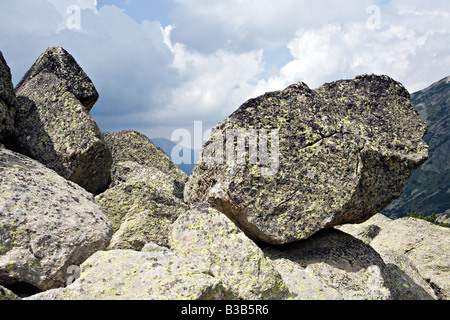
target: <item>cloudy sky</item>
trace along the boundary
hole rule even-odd
[[[203,121],[204,131],[227,117],[248,99],[272,90],[280,90],[297,81],[303,81],[314,89],[327,82],[351,78],[364,73],[386,74],[403,83],[410,92],[418,91],[450,74],[450,0],[307,0],[28,0],[2,0],[0,15],[0,48],[12,70],[14,85],[48,46],[62,46],[71,53],[93,81],[101,96],[91,113],[102,131],[137,130],[152,138],[161,137],[170,138],[173,131],[178,128],[192,129],[194,121]]]

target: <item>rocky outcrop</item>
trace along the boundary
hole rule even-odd
[[[101,133],[95,122],[88,113],[98,98],[98,94],[94,86],[88,77],[70,54],[61,47],[50,47],[37,60],[16,87],[15,92],[18,99],[18,108],[15,119],[15,149],[39,161],[65,178],[76,183],[92,193],[97,194],[102,192],[106,189],[109,182],[112,159],[110,151],[105,144]]]
[[[438,226],[420,219],[410,218],[403,218],[395,220],[391,220],[380,215],[378,215],[362,224],[353,226],[344,226],[340,227],[341,230],[362,239],[372,247],[382,256],[386,263],[392,264],[403,270],[409,277],[413,278],[424,287],[428,287],[432,288],[437,298],[446,300],[450,299],[450,271],[449,266],[450,256],[448,250],[450,243],[450,229]]]
[[[33,287],[37,290],[47,290],[65,285],[67,277],[68,266],[80,264],[96,251],[105,249],[112,235],[112,227],[105,215],[95,203],[92,195],[77,185],[66,180],[53,171],[34,160],[8,150],[2,149],[0,155],[0,284],[9,288],[24,286]]]
[[[387,77],[368,76],[327,84],[314,91],[302,83],[249,101],[217,127],[202,152],[202,158],[185,188],[188,177],[158,148],[145,136],[135,131],[101,134],[88,114],[98,97],[93,84],[70,55],[61,48],[48,48],[15,89],[20,95],[13,136],[4,142],[27,153],[35,152],[44,164],[23,155],[0,147],[0,300],[26,299],[35,300],[113,300],[117,299],[148,300],[211,300],[354,299],[403,300],[448,299],[448,230],[422,221],[407,219],[393,221],[379,214],[359,225],[346,225],[337,230],[331,227],[344,223],[361,223],[400,194],[404,180],[427,158],[427,148],[421,139],[426,129],[409,102],[409,95],[400,84]],[[2,68],[1,81],[6,79],[10,97],[4,98],[4,84],[0,82],[0,102],[12,101],[8,109],[13,116],[14,94],[11,89],[9,69]],[[100,189],[107,189],[95,197],[88,190]],[[242,151],[233,158],[228,151]],[[85,189],[66,179],[77,180]],[[73,177],[86,177],[83,183]],[[89,179],[99,181],[95,187]]]
[[[283,244],[305,239],[324,228],[347,223],[359,223],[368,219],[401,195],[405,181],[428,157],[428,147],[422,140],[427,128],[410,103],[410,95],[401,84],[385,76],[365,75],[352,80],[345,80],[327,84],[316,90],[311,90],[303,83],[295,84],[283,91],[269,93],[245,103],[233,114],[214,128],[213,133],[203,148],[200,161],[195,168],[185,188],[185,199],[188,203],[207,202],[228,216],[251,238],[273,244]]]
[[[264,249],[265,254],[269,257],[286,282],[294,298],[298,300],[424,300],[433,299],[433,296],[398,268],[388,266],[374,249],[360,240],[338,230],[328,229],[320,232],[306,240],[282,246],[272,246]]]
[[[146,247],[142,252],[138,252],[130,250],[115,250],[96,253],[81,266],[81,277],[67,288],[53,290],[31,297],[34,300],[218,300],[222,299],[227,300],[237,297],[216,278],[210,275],[209,269],[205,266],[179,257],[172,253],[166,248],[151,245]]]
[[[14,91],[10,69],[7,64],[4,58],[2,53],[0,51],[0,142],[4,141],[12,134],[14,127],[14,117],[16,110],[16,105],[17,103]]]
[[[169,228],[179,215],[186,211],[187,207],[183,201],[183,194],[184,186],[187,176],[177,168],[164,152],[153,144],[147,137],[135,131],[124,131],[115,133],[105,133],[105,139],[112,151],[113,159],[111,184],[109,189],[96,197],[96,200],[113,223],[115,233],[108,249],[128,249],[141,250],[146,243],[153,242],[163,246],[168,246],[168,240]]]
[[[223,214],[203,202],[192,205],[191,209],[180,216],[173,225],[170,240],[170,248],[178,255],[192,261],[196,260],[210,267],[212,275],[219,278],[231,288],[239,294],[239,298],[246,300],[278,300],[287,299],[290,295],[289,290],[278,272],[266,258],[260,248],[252,241],[233,223]]]

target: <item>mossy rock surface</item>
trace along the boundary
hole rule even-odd
[[[104,141],[98,126],[89,114],[90,109],[98,98],[94,85],[69,53],[60,47],[50,47],[41,55],[16,87],[15,92],[18,98],[18,108],[15,119],[15,146],[16,150],[39,161],[65,178],[78,184],[91,193],[98,194],[104,191],[109,184],[112,161],[111,153]]]
[[[284,244],[308,238],[323,228],[349,223],[361,223],[377,213],[402,194],[404,182],[428,157],[428,147],[422,139],[428,129],[410,103],[410,95],[401,84],[386,76],[364,75],[351,80],[344,80],[326,84],[313,91],[305,83],[297,83],[282,91],[272,92],[248,101],[229,117],[214,128],[213,133],[202,149],[200,160],[190,177],[185,189],[185,200],[190,204],[197,202],[208,202],[225,214],[241,228],[250,238],[272,244]],[[231,145],[231,149],[239,150],[239,142],[226,138],[231,129],[246,132],[259,129],[259,141],[256,146],[246,141],[243,161],[228,161],[225,145]],[[268,164],[260,160],[264,150],[261,136],[263,130],[267,132],[267,146]],[[252,148],[260,151],[256,163],[249,155]],[[217,161],[223,153],[223,162]]]

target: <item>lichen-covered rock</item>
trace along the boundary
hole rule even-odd
[[[364,75],[352,80],[344,80],[326,84],[316,90],[312,90],[302,83],[294,84],[283,91],[268,93],[245,103],[233,114],[214,128],[213,133],[203,147],[200,160],[190,177],[185,189],[185,200],[190,204],[197,202],[208,202],[231,218],[250,238],[273,244],[284,244],[308,238],[321,229],[347,223],[359,223],[368,219],[401,195],[405,180],[428,158],[428,148],[422,139],[427,129],[410,102],[410,95],[402,85],[386,76]],[[231,137],[240,135],[244,142]]]
[[[178,257],[167,249],[155,246],[140,252],[129,250],[115,250],[103,252],[98,252],[81,265],[81,277],[65,289],[52,290],[30,297],[33,300],[210,300],[231,299],[235,298],[235,294],[223,285],[220,280],[212,276],[206,266]]]
[[[141,250],[144,245],[149,242],[153,242],[167,247],[168,241],[169,228],[179,215],[186,211],[188,207],[182,202],[182,197],[184,184],[170,175],[164,173],[153,167],[147,167],[131,161],[114,163],[113,178],[113,187],[96,197],[96,201],[113,223],[115,232],[108,249],[128,249]]]
[[[420,219],[410,218],[401,218],[403,219],[394,220],[386,226],[382,228],[379,233],[369,244],[384,257],[387,250],[396,252],[406,256],[417,269],[423,279],[430,284],[439,299],[450,300],[450,254],[448,248],[450,248],[450,229],[438,226]]]
[[[65,178],[76,183],[92,193],[98,194],[104,191],[109,183],[112,160],[111,152],[104,142],[102,135],[96,123],[88,113],[98,98],[98,94],[91,81],[69,53],[60,47],[50,47],[42,54],[16,87],[15,92],[18,99],[18,108],[15,119],[15,147],[19,152],[27,155],[39,161]]]
[[[369,220],[359,225],[344,225],[339,227],[340,230],[364,241],[376,250],[381,256],[386,264],[395,265],[404,272],[418,284],[425,288],[429,293],[439,299],[447,300],[450,299],[450,284],[448,280],[450,271],[449,265],[450,257],[448,250],[450,243],[450,229],[435,225],[424,220],[412,218],[404,218],[396,220],[392,220],[380,214],[378,214]]]
[[[7,63],[4,58],[2,52],[0,52],[0,141],[3,141],[11,135],[13,131],[14,127],[14,117],[16,110],[16,106],[17,102],[15,97],[10,68],[8,67]]]
[[[321,299],[328,300],[340,299],[347,300],[403,300],[407,299],[418,300],[434,299],[424,288],[417,284],[403,272],[394,266],[388,266],[374,249],[361,241],[345,233],[331,228],[318,233],[306,240],[282,246],[265,247],[264,252],[280,273],[288,286],[294,299],[299,300]]]
[[[41,290],[47,290],[65,285],[68,267],[72,265],[79,265],[95,252],[106,248],[112,236],[112,227],[107,218],[95,202],[93,196],[85,190],[72,182],[66,180],[53,171],[36,161],[3,148],[0,153],[0,285],[8,287],[24,282]]]
[[[231,221],[223,214],[203,202],[192,205],[191,209],[180,216],[173,225],[170,237],[170,248],[177,254],[190,260],[197,260],[209,266],[213,275],[221,279],[231,288],[238,293],[240,298],[247,300],[254,299],[279,300],[288,298],[290,294],[288,289],[280,275],[265,256],[259,247],[252,241]]]
[[[149,138],[139,132],[131,130],[125,131],[103,133],[105,141],[111,150],[115,164],[116,163],[132,161],[144,166],[157,168],[157,169],[166,174],[173,176],[177,181],[182,182],[183,186],[187,179],[187,175],[173,163],[169,157],[164,152],[164,151],[151,142]]]
[[[60,47],[51,47],[44,51],[35,63],[27,72],[18,84],[16,88],[24,87],[28,81],[37,78],[46,73],[54,75],[63,82],[69,92],[71,92],[75,97],[86,109],[89,112],[100,97],[93,83],[76,61],[67,51]]]

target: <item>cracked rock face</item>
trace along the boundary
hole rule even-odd
[[[190,204],[197,202],[208,202],[235,222],[250,238],[272,244],[283,244],[305,239],[324,228],[342,224],[363,222],[384,208],[403,193],[404,182],[428,157],[428,147],[422,139],[427,129],[410,102],[410,95],[402,85],[386,76],[364,75],[352,80],[343,80],[324,85],[316,90],[311,90],[303,83],[294,84],[283,91],[269,93],[248,101],[227,119],[216,126],[210,138],[203,147],[200,160],[185,187],[185,200]]]
[[[98,194],[104,191],[109,183],[112,160],[111,152],[104,142],[103,137],[96,123],[88,113],[98,98],[98,94],[92,82],[70,54],[61,47],[50,47],[41,55],[19,83],[15,90],[18,100],[18,108],[15,119],[15,144],[14,148],[18,151],[39,161],[65,178],[81,186],[91,193]]]

